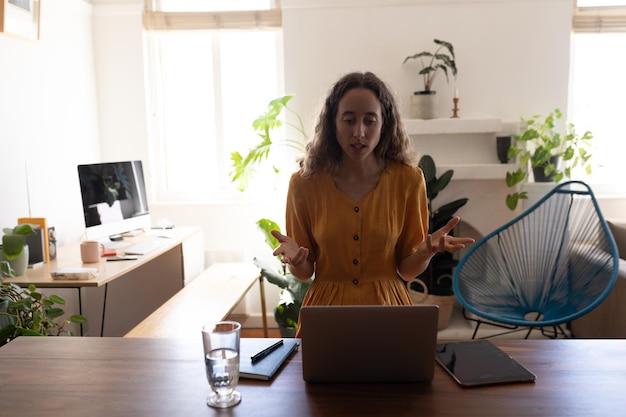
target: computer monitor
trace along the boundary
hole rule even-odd
[[[138,230],[150,228],[150,221],[143,170],[141,160],[78,165],[78,171],[86,230],[86,239],[91,240],[101,240],[109,238],[120,238],[124,234]]]

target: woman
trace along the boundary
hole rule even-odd
[[[292,274],[303,281],[315,274],[315,278],[302,305],[412,305],[404,280],[411,280],[425,270],[433,255],[441,251],[455,252],[475,240],[447,235],[461,219],[455,217],[444,227],[429,236],[426,188],[423,172],[412,164],[409,138],[403,126],[395,99],[386,85],[374,73],[355,73],[346,74],[332,88],[319,117],[312,142],[307,145],[307,152],[300,164],[300,170],[292,175],[288,192],[286,214],[286,235],[273,231],[280,244],[273,255],[280,255]]]

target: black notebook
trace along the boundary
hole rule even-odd
[[[275,338],[242,338],[240,341],[240,378],[264,380],[270,380],[289,356],[296,350],[299,345],[299,339],[295,339],[287,338],[283,339]],[[279,347],[259,360],[253,362],[251,358],[255,355],[280,341],[284,341]]]

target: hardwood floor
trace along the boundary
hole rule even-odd
[[[252,328],[242,328],[240,334],[242,338],[264,338],[263,329],[259,328],[260,329]],[[277,328],[269,328],[268,331],[268,337],[273,338],[280,338],[280,333]]]

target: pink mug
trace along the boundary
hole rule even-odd
[[[85,241],[80,244],[81,255],[81,259],[83,263],[94,263],[99,262],[100,258],[104,251],[104,245],[99,242],[95,241]]]

